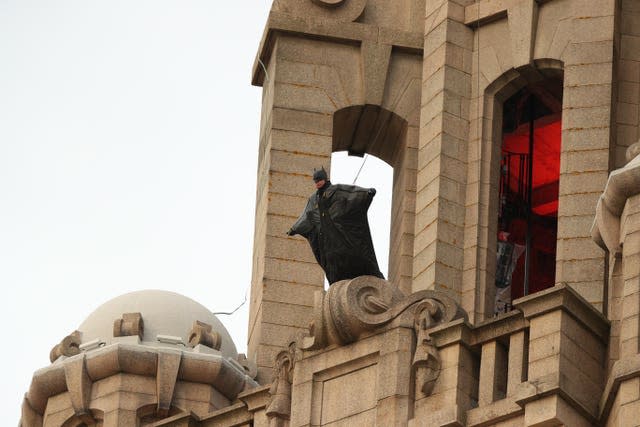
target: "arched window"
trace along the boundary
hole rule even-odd
[[[391,214],[391,204],[393,189],[393,168],[385,162],[374,156],[369,155],[365,158],[354,156],[348,156],[347,152],[333,152],[331,162],[331,179],[333,183],[352,184],[368,188],[374,188],[378,191],[369,209],[368,215],[372,238],[380,271],[388,278],[389,274],[389,249]]]
[[[410,294],[412,287],[413,248],[414,230],[417,152],[419,129],[415,114],[409,120],[383,107],[372,105],[354,105],[336,111],[333,118],[332,153],[340,153],[333,156],[331,177],[334,182],[352,183],[365,158],[366,162],[356,184],[363,187],[375,187],[378,192],[369,211],[369,219],[377,223],[371,226],[376,254],[381,272],[404,292]],[[352,164],[343,166],[333,163],[335,159],[347,159]],[[345,173],[344,180],[340,175],[342,169]],[[353,156],[346,158],[346,153]]]
[[[547,79],[542,82],[528,85],[506,100],[503,107],[501,159],[500,163],[497,247],[497,258],[495,280],[496,290],[495,309],[496,313],[508,311],[514,299],[552,287],[555,282],[561,140],[562,79]]]

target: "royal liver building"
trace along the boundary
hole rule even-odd
[[[632,426],[640,424],[640,108],[640,1],[626,0],[275,0],[256,56],[252,83],[263,88],[248,355],[238,354],[231,338],[208,308],[177,294],[150,291],[125,295],[103,305],[51,352],[51,365],[36,372],[23,403],[22,426],[570,426]],[[323,286],[324,274],[305,239],[286,234],[308,201],[314,167],[330,166],[332,152],[376,156],[393,167],[389,269],[386,279],[365,275]]]

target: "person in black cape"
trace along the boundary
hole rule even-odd
[[[371,237],[367,216],[368,209],[376,192],[373,188],[369,189],[343,184],[332,185],[327,176],[326,172],[324,168],[314,171],[313,178],[317,191],[311,195],[300,217],[287,233],[290,237],[297,234],[307,238],[318,263],[323,269],[330,284],[343,280],[350,279],[364,275],[370,275],[385,279],[379,269]]]

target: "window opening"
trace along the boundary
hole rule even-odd
[[[503,113],[503,132],[500,169],[497,250],[495,312],[499,313],[509,311],[514,299],[549,288],[555,284],[555,272],[561,131],[561,112],[562,82],[552,81],[544,84],[525,88],[505,102]]]
[[[363,167],[363,157],[349,156],[346,151],[332,153],[330,180],[335,184],[354,184],[354,177],[358,177],[355,185],[367,188],[375,188],[377,192],[368,211],[368,218],[377,261],[381,272],[388,278],[390,236],[391,204],[393,188],[393,168],[385,162],[374,156],[370,155],[366,156],[366,162]]]

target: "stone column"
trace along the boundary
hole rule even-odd
[[[521,311],[529,322],[528,379],[514,395],[515,401],[525,408],[525,425],[553,425],[592,426],[599,417],[599,400],[593,396],[601,396],[604,388],[604,374],[606,349],[609,329],[608,322],[595,308],[570,287],[565,285],[558,285],[551,288],[514,301],[515,307]]]
[[[602,418],[614,422],[625,423],[634,418],[640,409],[640,397],[638,385],[640,384],[640,286],[640,200],[640,144],[636,143],[627,150],[626,156],[629,163],[625,166],[612,172],[609,177],[605,190],[599,200],[592,232],[595,241],[611,254],[609,294],[610,300],[610,316],[614,330],[610,343],[608,366],[610,367],[601,408]]]
[[[448,290],[460,302],[462,280],[465,207],[467,141],[469,137],[469,100],[471,96],[471,55],[473,40],[473,31],[464,24],[464,1],[446,0],[426,0],[422,102],[418,158],[416,213],[413,272],[413,291],[428,289]]]
[[[614,29],[615,0],[591,0],[582,3],[579,11],[575,10],[571,18],[573,35],[572,40],[567,44],[564,55],[564,87],[562,127],[562,151],[561,155],[557,244],[556,283],[568,283],[586,299],[602,310],[602,284],[604,277],[604,256],[590,243],[589,227],[593,220],[593,211],[604,186],[610,166],[610,145],[612,130],[612,82],[616,79],[613,75]]]

